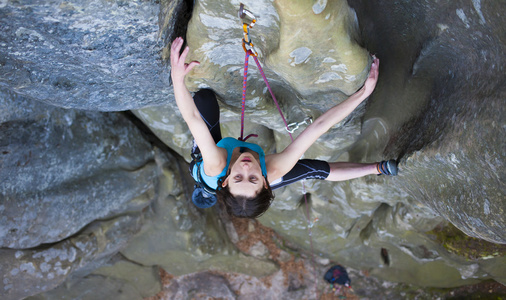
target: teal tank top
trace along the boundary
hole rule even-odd
[[[197,162],[194,166],[192,172],[192,177],[198,182],[198,175],[197,168],[200,168],[200,174],[203,180],[207,185],[209,187],[216,190],[218,186],[218,180],[226,175],[231,160],[232,154],[234,149],[238,147],[244,147],[249,149],[259,154],[259,159],[263,176],[266,177],[267,175],[265,160],[265,155],[263,149],[258,145],[237,140],[237,139],[229,137],[224,138],[217,143],[217,146],[226,149],[227,153],[227,162],[225,167],[219,175],[215,176],[209,176],[205,174],[203,161]]]

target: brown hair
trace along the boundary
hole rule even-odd
[[[269,184],[267,184],[267,188],[263,187],[255,196],[250,198],[243,196],[235,196],[231,194],[228,186],[222,187],[223,182],[227,176],[224,176],[218,180],[218,188],[216,192],[217,199],[224,203],[228,214],[231,215],[242,218],[256,218],[262,215],[270,206],[274,197],[272,190]],[[267,183],[267,178],[264,177],[266,181]]]

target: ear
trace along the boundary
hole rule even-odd
[[[265,189],[268,189],[268,185],[269,187],[268,183],[267,179],[268,178],[264,177],[264,185]]]
[[[226,187],[228,185],[229,177],[228,175],[225,180],[224,180],[222,184],[222,188]]]

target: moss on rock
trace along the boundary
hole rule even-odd
[[[501,257],[506,255],[506,245],[496,244],[480,239],[468,236],[461,231],[452,224],[448,223],[446,224],[442,224],[427,233],[432,236],[446,249],[450,252],[460,256],[462,256],[469,260],[487,259],[495,257]]]

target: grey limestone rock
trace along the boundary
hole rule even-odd
[[[85,276],[94,269],[98,267],[97,262],[109,259],[127,244],[129,238],[140,229],[142,218],[140,213],[120,217],[107,221],[94,223],[76,236],[44,248],[21,250],[0,250],[0,268],[3,278],[0,287],[4,299],[20,299],[55,288],[67,279],[80,273],[80,277]]]
[[[140,299],[151,296],[159,292],[161,289],[158,267],[147,267],[141,266],[117,257],[117,259],[112,258],[111,262],[97,269],[84,278],[77,278],[69,280],[67,282],[48,292],[27,298],[30,300],[71,299],[75,299],[81,297],[88,299],[95,299],[99,298],[108,299],[122,299],[129,300]]]
[[[0,85],[12,92],[60,107],[102,111],[119,111],[165,103],[173,97],[168,70],[161,62],[161,53],[162,45],[158,36],[158,21],[159,5],[151,1],[122,1],[76,0],[74,1],[3,1],[0,7]]]
[[[102,113],[61,109],[20,97],[10,97],[11,93],[1,93],[0,103],[2,107],[0,145],[1,152],[0,193],[0,245],[5,248],[30,248],[43,244],[58,242],[74,234],[96,219],[106,219],[128,211],[136,211],[149,204],[156,191],[156,167],[151,146],[143,138],[134,126],[119,113]]]

